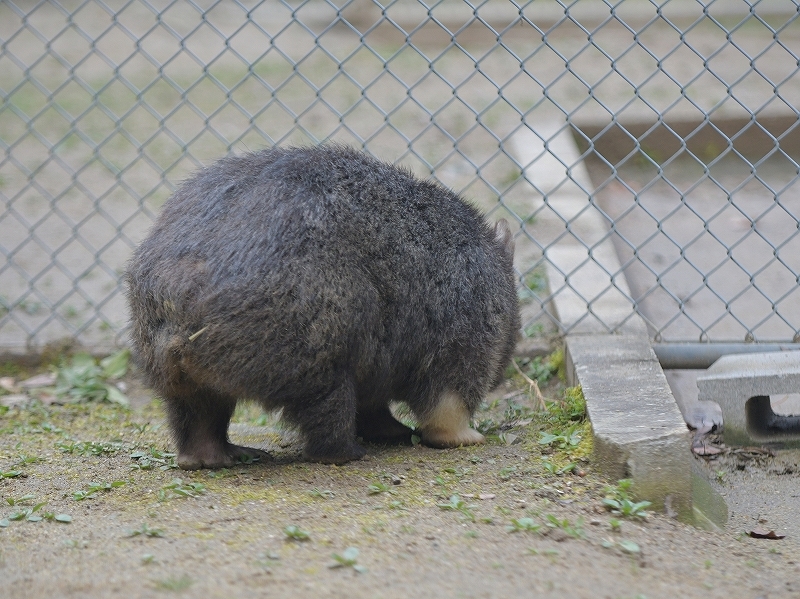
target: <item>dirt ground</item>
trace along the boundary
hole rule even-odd
[[[148,597],[175,594],[191,597],[450,597],[725,598],[794,598],[800,595],[800,553],[797,538],[753,539],[743,533],[759,514],[737,516],[726,531],[707,532],[654,513],[645,519],[621,517],[608,512],[601,501],[618,481],[605,480],[591,467],[591,437],[587,424],[571,419],[562,384],[553,378],[545,390],[550,410],[542,415],[519,379],[506,381],[476,416],[477,425],[490,433],[488,445],[441,451],[417,445],[397,447],[371,446],[365,459],[342,466],[302,463],[297,436],[251,405],[238,410],[230,431],[234,442],[261,446],[276,456],[273,462],[244,465],[230,470],[186,472],[171,468],[170,442],[159,403],[129,375],[125,387],[131,408],[106,403],[48,404],[48,400],[5,410],[0,416],[0,571],[3,598]],[[542,444],[546,433],[572,438],[573,442]],[[4,376],[18,382],[32,372],[5,372]],[[728,461],[728,471],[745,475],[751,464],[740,469]]]

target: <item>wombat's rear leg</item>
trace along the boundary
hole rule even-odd
[[[345,381],[323,398],[316,399],[313,403],[304,405],[301,409],[292,410],[291,419],[297,422],[306,440],[304,456],[309,461],[337,464],[359,459],[366,455],[366,450],[355,441],[356,431],[356,395],[352,384]]]
[[[484,436],[469,427],[470,413],[461,397],[457,394],[452,392],[445,392],[433,410],[421,417],[420,428],[422,442],[429,446],[442,448],[485,443]]]
[[[387,443],[410,443],[413,430],[399,422],[392,414],[388,406],[383,405],[375,408],[367,408],[359,405],[356,423],[357,435],[370,442]]]
[[[215,468],[232,467],[244,458],[254,458],[269,457],[261,450],[234,445],[229,442],[227,434],[228,425],[236,404],[236,400],[207,389],[198,389],[185,397],[164,399],[169,422],[176,442],[178,451],[177,462],[181,469],[192,470],[203,468]]]

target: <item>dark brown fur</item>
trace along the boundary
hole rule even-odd
[[[194,175],[170,198],[147,239],[137,249],[126,272],[134,355],[148,382],[164,400],[182,468],[221,467],[261,452],[231,445],[226,437],[229,420],[238,399],[256,400],[267,409],[278,408],[305,435],[307,459],[336,463],[361,458],[365,452],[355,438],[396,441],[410,438],[410,430],[390,416],[389,401],[405,401],[420,420],[423,440],[440,447],[481,441],[480,435],[464,428],[463,419],[472,414],[487,391],[499,381],[511,355],[519,326],[511,233],[503,220],[493,230],[472,206],[436,183],[418,180],[405,171],[338,145],[312,148],[275,149],[222,160]]]

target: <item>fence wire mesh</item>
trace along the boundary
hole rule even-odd
[[[525,328],[529,336],[571,330],[589,317],[611,332],[639,313],[657,341],[796,341],[800,330],[800,201],[797,182],[800,31],[796,0],[594,0],[483,0],[262,0],[60,0],[48,2],[0,2],[0,202],[0,351],[32,351],[67,336],[99,351],[125,342],[126,311],[118,280],[133,246],[142,239],[163,202],[187,174],[223,155],[279,145],[340,141],[439,180],[483,208],[492,218],[505,217],[515,223]],[[577,301],[582,317],[558,319],[551,306],[562,295]],[[602,307],[610,296],[621,296],[631,307],[630,313],[609,317]]]

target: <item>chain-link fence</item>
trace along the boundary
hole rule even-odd
[[[272,146],[338,140],[441,181],[496,216],[515,222],[525,326],[529,336],[572,327],[551,313],[552,298],[568,293],[609,331],[628,318],[610,321],[600,308],[605,298],[618,294],[644,317],[657,341],[793,341],[800,331],[798,149],[800,21],[795,0],[575,0],[483,0],[265,0],[63,0],[44,2],[0,2],[0,201],[0,351],[32,350],[66,336],[99,350],[124,342],[126,311],[118,280],[131,249],[141,240],[162,203],[189,172],[225,154]],[[599,270],[602,286],[587,289],[580,282],[587,269]]]

